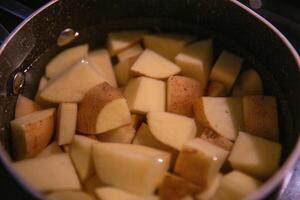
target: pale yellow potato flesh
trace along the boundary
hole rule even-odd
[[[63,153],[62,149],[61,149],[57,143],[57,142],[54,141],[45,148],[38,154],[37,155],[36,157],[45,157],[50,156],[56,154]]]
[[[52,155],[47,157],[39,158],[34,158],[21,161],[13,163],[12,165],[19,175],[24,178],[24,180],[32,186],[39,191],[44,192],[50,192],[66,190],[80,190],[81,188],[80,183],[70,158],[65,152],[60,154]]]
[[[85,192],[81,191],[59,191],[61,192],[56,192],[48,194],[46,196],[48,200],[95,200],[95,198],[94,197],[90,195]]]
[[[75,135],[73,139],[73,143],[69,145],[69,152],[68,152],[76,170],[79,177],[81,181],[83,181],[90,177],[95,171],[94,172],[94,167],[92,161],[92,145],[97,142],[97,141],[84,136],[79,135]]]
[[[131,123],[134,129],[135,127],[136,131],[141,125],[144,119],[144,116],[143,115],[135,114],[131,114],[131,121],[132,119]]]
[[[16,119],[10,122],[12,134],[12,140],[14,152],[13,153],[16,160],[33,157],[39,153],[47,146],[51,139],[54,129],[54,121],[55,109],[46,109],[48,110],[43,110],[32,113]]]
[[[104,80],[112,86],[117,88],[117,84],[116,79],[112,65],[108,51],[105,49],[99,49],[91,52],[86,56],[86,59],[89,63],[101,76]]]
[[[193,118],[191,118],[184,116],[166,112],[149,112],[147,115],[147,121],[151,132],[155,138],[164,144],[173,148],[177,150],[181,150],[185,142],[196,137],[197,129],[196,124]]]
[[[100,83],[104,82],[104,79],[98,74],[94,68],[89,65],[87,61],[81,61],[72,67],[49,81],[46,87],[41,91],[40,97],[50,102],[61,103],[74,103],[78,102],[82,100],[86,92]]]
[[[33,101],[30,99],[22,95],[18,95],[18,97],[15,108],[15,118],[18,118],[34,112],[41,110],[41,107]]]
[[[34,101],[39,105],[44,108],[56,107],[56,104],[49,102],[41,98],[40,94],[41,92],[46,86],[48,82],[48,79],[44,76],[42,76],[39,83],[38,89],[34,98]]]
[[[222,177],[219,188],[216,193],[212,200],[221,200],[219,199],[226,200],[239,200],[243,199],[253,192],[255,192],[262,184],[261,182],[257,180],[252,177],[242,173],[238,171],[232,171]]]
[[[146,200],[146,198],[141,197],[131,193],[127,192],[123,190],[112,187],[100,187],[102,188],[97,188],[95,191],[96,196],[100,199],[103,200]]]
[[[141,41],[142,37],[143,36],[145,32],[143,31],[121,31],[119,32],[112,32],[108,34],[107,46],[111,56],[113,56],[127,49],[140,41]]]
[[[112,143],[100,143],[93,145],[93,159],[97,175],[104,183],[137,195],[148,196],[152,194],[161,182],[165,174],[169,167],[170,157],[169,153],[152,148],[139,145]]]
[[[281,155],[281,148],[282,150],[281,144],[274,142],[252,135],[242,132],[240,132],[238,137],[234,145],[230,155],[228,159],[230,163],[233,168],[258,178],[261,179],[267,179],[279,168],[279,164]]]
[[[88,178],[83,182],[82,181],[82,186],[84,191],[90,194],[95,195],[95,190],[96,188],[105,187],[105,184],[99,179],[97,175],[94,175]]]
[[[235,83],[231,93],[232,96],[244,96],[259,95],[263,95],[263,84],[260,75],[253,69],[249,69],[241,73]]]
[[[228,97],[230,98],[222,97],[203,97],[194,101],[194,111],[196,119],[201,126],[212,129],[217,133],[226,138],[231,140],[235,140],[237,136],[238,132],[244,128],[243,119],[242,103],[242,99],[238,97]]]
[[[56,134],[56,138],[58,145],[62,145],[69,144],[71,143],[76,131],[77,109],[77,104],[75,103],[61,103],[58,108],[57,115]]]
[[[63,51],[56,56],[47,64],[45,73],[46,77],[51,78],[52,78],[58,75],[69,68],[77,62],[86,55],[87,55],[89,47],[88,48],[88,44],[83,44],[85,45],[81,45],[71,48],[67,49]]]
[[[143,49],[140,44],[137,44],[123,51],[118,54],[117,53],[117,57],[120,63],[121,62],[127,60],[133,57],[137,57],[136,58],[143,52]]]
[[[243,59],[227,51],[223,51],[216,62],[211,71],[210,76],[210,80],[214,81],[218,81],[224,84],[225,85],[227,94],[229,94],[235,82],[240,71],[242,65]]]
[[[132,141],[135,135],[136,130],[133,128],[132,124],[129,124],[124,126],[105,132],[101,134],[96,135],[97,139],[102,142],[122,143],[125,143],[130,144]]]
[[[220,185],[221,180],[223,176],[220,172],[214,179],[208,187],[207,189],[198,194],[197,193],[196,200],[211,200],[213,198],[217,191]]]
[[[181,69],[175,64],[167,59],[151,50],[147,49],[145,49],[142,54],[138,57],[134,64],[132,65],[131,70],[137,74],[140,74],[149,77],[157,79],[164,79],[176,74],[180,73]]]
[[[162,81],[142,76],[134,79],[131,79],[127,85],[124,91],[124,95],[127,99],[129,107],[131,112],[140,114],[144,114],[151,111],[165,111],[166,103],[166,83]]]
[[[201,41],[198,41],[187,46],[175,57],[175,63],[182,69],[181,74],[184,76],[190,77],[200,81],[204,88],[206,87],[209,76],[209,73],[212,66],[213,56],[213,41],[211,40],[205,40]]]
[[[131,77],[133,77],[133,73],[130,69],[134,62],[136,61],[137,57],[132,57],[126,60],[122,61],[115,65],[114,70],[115,75],[118,83],[120,86],[125,86],[128,82]]]
[[[174,61],[175,56],[184,48],[184,46],[195,39],[194,37],[186,35],[170,34],[147,34],[143,36],[143,40],[145,48],[149,49],[172,61]]]

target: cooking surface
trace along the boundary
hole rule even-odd
[[[278,29],[284,33],[300,53],[300,9],[299,5],[288,3],[286,3],[290,1],[284,1],[285,3],[279,1],[269,0],[259,1],[261,0],[252,0],[251,5],[254,10],[260,14],[265,17],[274,24]],[[23,0],[13,1],[9,0],[5,0],[6,3],[9,3],[8,9],[4,9],[1,4],[3,3],[0,1],[0,35],[10,32],[32,11],[36,9],[50,0],[37,0],[33,1]],[[300,199],[300,159],[297,165],[294,170],[287,175],[285,180],[280,189],[280,199],[285,200],[296,199]],[[13,11],[15,6],[21,6],[22,10],[20,14]],[[249,6],[248,1],[242,0],[242,2]],[[4,179],[0,179],[0,184],[1,185],[6,183],[1,182]],[[21,3],[28,7],[22,7]],[[6,33],[5,28],[7,31]]]

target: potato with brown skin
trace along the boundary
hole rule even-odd
[[[110,130],[117,128],[130,123],[131,119],[129,110],[126,101],[119,90],[111,86],[106,82],[96,86],[88,91],[81,102],[78,105],[77,125],[77,129],[80,133],[91,134],[96,134],[103,133]],[[120,102],[115,100],[121,100]],[[115,101],[117,103],[114,105]]]
[[[276,98],[271,96],[244,96],[243,99],[244,121],[245,125],[245,132],[274,141],[278,141],[278,136],[279,132],[278,127],[278,120],[277,107]]]
[[[159,194],[160,200],[183,200],[181,199],[187,196],[194,196],[199,192],[199,188],[194,184],[180,177],[173,174],[166,174],[162,183],[159,190]]]
[[[200,137],[202,139],[210,143],[220,147],[224,149],[225,150],[230,151],[233,145],[233,142],[232,142],[226,138],[207,128],[204,128]]]
[[[206,96],[215,97],[223,97],[227,96],[227,93],[225,85],[218,81],[210,81],[207,87],[206,94]]]
[[[198,98],[198,97],[203,96],[204,90],[203,85],[200,84],[200,82],[194,79],[182,76],[172,76],[168,78],[167,85],[167,111],[169,112],[187,116],[189,117],[193,117],[194,113],[193,112],[193,101]]]
[[[46,110],[38,111],[25,116],[21,117],[10,122],[12,133],[13,146],[14,152],[14,156],[16,160],[19,160],[33,157],[44,149],[50,141],[53,133],[54,127],[54,121],[55,109],[48,109]]]
[[[22,95],[19,95],[16,103],[15,112],[15,118],[18,118],[34,112],[37,111],[41,110],[41,107],[33,101],[30,99]]]

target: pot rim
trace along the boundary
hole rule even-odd
[[[292,151],[288,157],[272,177],[265,182],[259,189],[248,197],[245,199],[250,200],[261,199],[274,190],[283,180],[286,176],[293,168],[299,157],[300,153],[300,138],[299,136],[297,143]],[[273,25],[263,17],[258,14],[243,4],[236,0],[230,0],[232,3],[251,15],[255,18],[263,23],[278,36],[288,49],[294,58],[300,71],[300,58],[296,50],[284,35]],[[15,179],[18,183],[36,198],[43,199],[43,195],[35,189],[25,182],[27,180],[23,180],[11,166],[11,164],[6,152],[0,145],[0,160],[4,167]],[[4,41],[0,47],[0,56],[9,42],[25,24],[37,15],[42,12],[50,6],[60,1],[58,0],[52,0],[34,12],[27,18],[16,27]]]

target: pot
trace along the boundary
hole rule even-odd
[[[33,189],[22,180],[10,166],[10,160],[7,154],[11,153],[9,122],[14,116],[14,110],[17,94],[21,93],[32,98],[38,86],[39,79],[44,72],[44,67],[54,55],[67,48],[83,43],[88,42],[92,48],[104,46],[107,32],[112,31],[134,29],[143,29],[155,32],[171,32],[195,35],[199,38],[213,38],[215,43],[216,56],[220,53],[221,49],[225,48],[245,58],[244,68],[253,67],[261,74],[264,84],[264,90],[267,95],[277,96],[280,126],[280,141],[283,147],[281,163],[281,168],[256,192],[249,199],[264,199],[279,186],[283,179],[293,167],[300,154],[300,144],[299,140],[300,126],[300,72],[300,59],[293,47],[279,31],[267,21],[239,2],[234,0],[131,0],[54,0],[35,12],[16,28],[1,46],[0,53],[0,136],[3,146],[0,151],[0,178],[6,181],[1,190],[15,192],[8,194],[15,199],[43,199],[42,195]],[[70,44],[63,46],[57,46],[57,39],[61,32],[67,28],[71,28],[80,34]],[[20,85],[23,77],[26,82]]]

